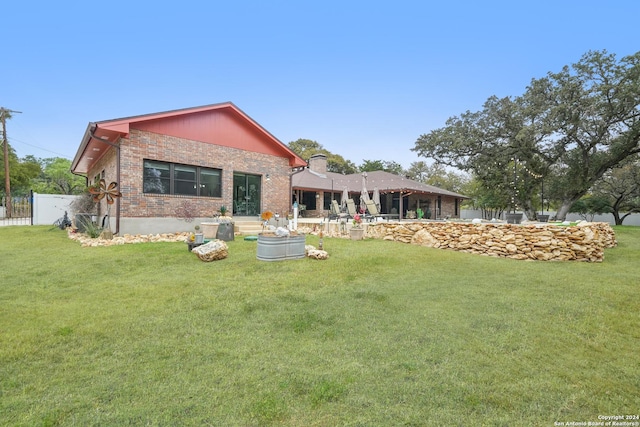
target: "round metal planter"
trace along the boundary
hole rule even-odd
[[[258,235],[257,244],[257,259],[264,261],[276,261],[300,259],[305,257],[305,235],[285,236],[287,237]]]

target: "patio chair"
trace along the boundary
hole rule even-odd
[[[374,201],[372,200],[366,200],[365,203],[369,214],[373,219],[378,218],[383,218],[387,219],[388,222],[390,218],[399,218],[399,214],[384,214],[380,213]]]
[[[348,215],[351,217],[353,217],[358,213],[356,208],[355,203],[353,199],[347,199],[346,203]]]
[[[343,219],[348,219],[351,217],[348,213],[342,212],[341,211],[340,206],[336,200],[332,200],[330,205],[329,222],[333,219],[338,220],[345,218]]]
[[[354,201],[353,199],[347,199],[347,208],[349,216],[352,218],[357,214],[359,214]],[[367,214],[360,214],[363,220],[368,221],[372,220],[372,216],[371,216]]]

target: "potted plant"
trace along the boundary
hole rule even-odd
[[[219,209],[219,211],[214,214],[212,222],[206,222],[201,224],[203,229],[204,238],[213,239],[220,239],[228,241],[233,240],[233,235],[234,227],[232,217],[226,215],[228,211],[226,206],[222,205]],[[222,224],[226,224],[222,226],[223,231],[220,231],[220,227]],[[218,231],[222,237],[218,237]]]
[[[195,231],[195,238],[194,240],[196,244],[200,244],[204,243],[204,234],[200,232],[200,227],[201,226],[197,225],[194,227]]]
[[[218,229],[216,234],[216,238],[221,240],[230,241],[234,240],[235,235],[234,234],[234,222],[228,217],[222,217],[222,216],[218,218]]]
[[[269,221],[275,215],[270,211],[265,211],[260,216],[263,223],[263,231],[258,235],[257,242],[257,259],[265,261],[278,261],[305,258],[305,246],[306,236],[290,230],[283,227],[279,227],[274,230],[267,229]]]
[[[262,228],[263,234],[265,229],[266,228],[267,228],[269,224],[269,221],[273,218],[274,214],[271,211],[267,210],[262,213],[260,217],[262,221]]]
[[[218,230],[216,234],[216,238],[221,240],[230,241],[234,240],[234,223],[231,217],[226,215],[228,211],[226,206],[222,205],[219,210],[221,215],[217,219],[218,224],[219,222]]]
[[[215,239],[217,234],[219,223],[215,217],[213,221],[214,222],[205,222],[201,223],[203,235],[205,239]]]
[[[350,234],[351,240],[363,240],[364,236],[364,229],[362,226],[362,218],[360,214],[356,214],[353,218],[352,222],[353,224],[352,228],[350,230]]]
[[[506,213],[505,215],[507,223],[512,224],[520,224],[522,220],[523,216],[523,213],[519,213],[514,210],[514,212],[512,213]]]

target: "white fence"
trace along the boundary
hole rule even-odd
[[[43,194],[33,193],[33,225],[52,225],[55,221],[64,216],[66,210],[70,219],[73,216],[69,205],[80,196],[70,195],[61,195]]]
[[[461,210],[461,219],[467,219],[482,218],[482,214],[480,210]],[[624,218],[623,225],[640,226],[640,214],[632,214]],[[606,222],[612,225],[615,225],[615,221],[612,214],[604,214],[602,215],[596,215],[592,218],[594,222]],[[575,221],[584,219],[580,215],[573,213],[569,213],[565,219],[569,221]],[[545,211],[545,214],[549,214],[551,219],[555,216],[556,212],[551,212]],[[524,215],[522,220],[527,220],[526,215]]]

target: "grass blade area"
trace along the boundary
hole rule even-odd
[[[237,239],[229,244],[229,258],[204,264],[181,243],[151,243],[84,249],[63,231],[46,227],[1,227],[0,238],[0,425],[20,426],[223,425],[349,426],[428,425],[550,425],[556,422],[596,422],[598,415],[637,414],[640,410],[640,228],[615,227],[619,246],[606,250],[604,263],[527,262],[478,256],[385,241],[324,239],[330,260],[256,261],[256,243]],[[317,244],[317,238],[308,235],[307,244]]]

